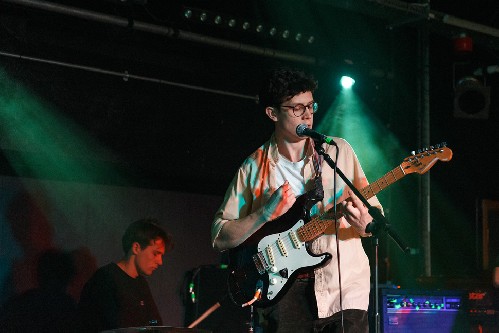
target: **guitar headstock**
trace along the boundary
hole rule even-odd
[[[417,151],[413,151],[411,156],[406,157],[400,166],[404,171],[405,175],[406,174],[417,172],[417,173],[422,174],[426,173],[438,160],[446,162],[451,160],[453,155],[452,150],[447,147],[445,142],[432,147],[421,149]]]

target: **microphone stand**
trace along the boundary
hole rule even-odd
[[[366,226],[366,233],[371,233],[374,238],[375,254],[375,275],[374,279],[375,299],[375,332],[380,332],[379,298],[378,288],[379,286],[378,265],[379,232],[383,231],[387,233],[400,248],[404,253],[408,253],[410,249],[401,238],[393,229],[381,212],[379,208],[372,206],[367,200],[355,187],[351,182],[336,165],[336,164],[326,152],[322,146],[325,141],[323,138],[319,139],[314,138],[315,144],[315,148],[318,154],[323,156],[328,165],[334,170],[336,167],[336,172],[346,184],[364,204],[368,209],[369,214],[373,217],[373,221]],[[339,148],[334,144],[337,150]]]

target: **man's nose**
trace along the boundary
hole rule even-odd
[[[313,114],[313,110],[312,106],[305,106],[305,111],[302,116],[302,117],[307,118],[311,118]]]

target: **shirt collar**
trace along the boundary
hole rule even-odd
[[[279,159],[279,154],[277,145],[276,140],[275,133],[273,133],[270,139],[269,156],[274,163],[277,163]],[[313,147],[314,143],[313,139],[309,138],[307,138],[306,150],[305,155],[305,162],[308,162],[309,160],[312,156],[314,151]]]

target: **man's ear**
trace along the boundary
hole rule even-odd
[[[271,120],[275,122],[277,121],[277,117],[275,108],[271,107],[267,107],[265,110],[265,111],[267,115]]]
[[[141,249],[141,247],[139,243],[138,242],[134,242],[132,245],[131,250],[132,254],[137,254]]]

